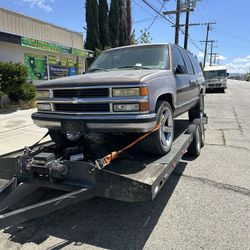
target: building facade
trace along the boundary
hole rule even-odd
[[[92,52],[84,49],[83,36],[81,33],[73,31],[44,22],[0,7],[0,61],[7,62],[15,62],[25,64],[28,68],[29,76],[29,80],[35,81],[48,80],[60,77],[74,75],[83,73],[85,70],[85,62],[86,58],[94,56]]]

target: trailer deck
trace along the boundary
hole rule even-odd
[[[0,178],[5,179],[0,187],[0,228],[21,223],[52,212],[86,199],[97,196],[120,200],[130,202],[153,200],[160,190],[182,157],[194,142],[200,143],[201,137],[198,132],[198,139],[196,131],[201,131],[197,124],[192,127],[188,121],[184,120],[176,120],[175,139],[170,152],[162,157],[154,157],[144,154],[137,146],[133,148],[113,161],[107,166],[100,170],[94,166],[94,161],[97,156],[104,156],[107,151],[111,152],[125,144],[132,139],[117,136],[109,137],[105,141],[106,135],[99,137],[96,134],[89,137],[85,143],[88,149],[84,154],[84,158],[79,158],[79,152],[75,152],[73,155],[65,157],[69,150],[56,147],[52,142],[43,143],[30,148],[23,149],[0,156]],[[58,196],[35,204],[31,204],[21,209],[14,210],[10,209],[16,204],[29,195],[34,195],[39,188],[45,188],[64,191],[64,194]],[[43,158],[52,156],[56,156],[52,167],[47,166],[47,163],[41,163]],[[201,124],[206,123],[207,119],[201,119]],[[98,144],[94,142],[99,138]],[[33,165],[39,166],[33,169]],[[196,130],[189,129],[190,126]]]

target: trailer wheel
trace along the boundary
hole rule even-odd
[[[157,112],[156,119],[157,123],[161,121],[161,125],[160,129],[154,132],[143,140],[142,140],[141,144],[144,151],[147,153],[155,155],[164,155],[170,151],[171,149],[174,136],[174,123],[173,112],[171,107],[169,103],[165,101],[160,101],[157,103],[156,110],[156,114]]]
[[[49,134],[54,143],[59,146],[72,146],[79,142],[82,138],[83,137],[81,133],[63,133],[59,130],[57,130],[49,129]]]
[[[204,96],[201,92],[198,103],[191,109],[188,111],[189,121],[193,121],[194,119],[201,118],[204,111]]]
[[[187,153],[191,156],[199,157],[198,156],[200,155],[201,147],[201,135],[200,126],[199,126],[195,124],[190,124],[187,130],[187,133],[190,134],[192,133],[193,135],[193,140],[188,149],[187,148]]]
[[[201,139],[201,146],[202,148],[205,144],[205,130],[204,123],[203,123],[202,119],[194,119],[192,123],[193,124],[195,124],[200,127]]]

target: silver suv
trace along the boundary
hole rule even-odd
[[[137,45],[115,48],[103,52],[93,63],[86,74],[43,82],[37,86],[37,112],[32,114],[32,119],[37,126],[47,128],[53,141],[59,145],[70,145],[81,139],[85,134],[91,131],[98,132],[142,133],[152,130],[157,123],[161,123],[161,128],[153,133],[142,141],[142,145],[145,151],[154,154],[166,154],[171,148],[174,135],[174,118],[185,112],[189,111],[189,119],[192,120],[199,117],[204,108],[205,81],[199,64],[195,57],[182,48],[171,44],[150,44],[148,45]]]

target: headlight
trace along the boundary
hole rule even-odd
[[[147,96],[148,94],[148,89],[147,87],[143,87],[137,88],[132,87],[130,88],[113,88],[113,96],[116,97],[121,97],[138,96]]]
[[[139,111],[140,109],[140,105],[138,104],[114,104],[114,106],[113,107],[115,112],[133,111]]]
[[[37,99],[44,98],[49,98],[50,96],[50,91],[48,90],[39,90],[37,91],[36,92],[36,97]]]
[[[37,106],[38,111],[51,111],[51,105],[48,103],[38,103]]]

